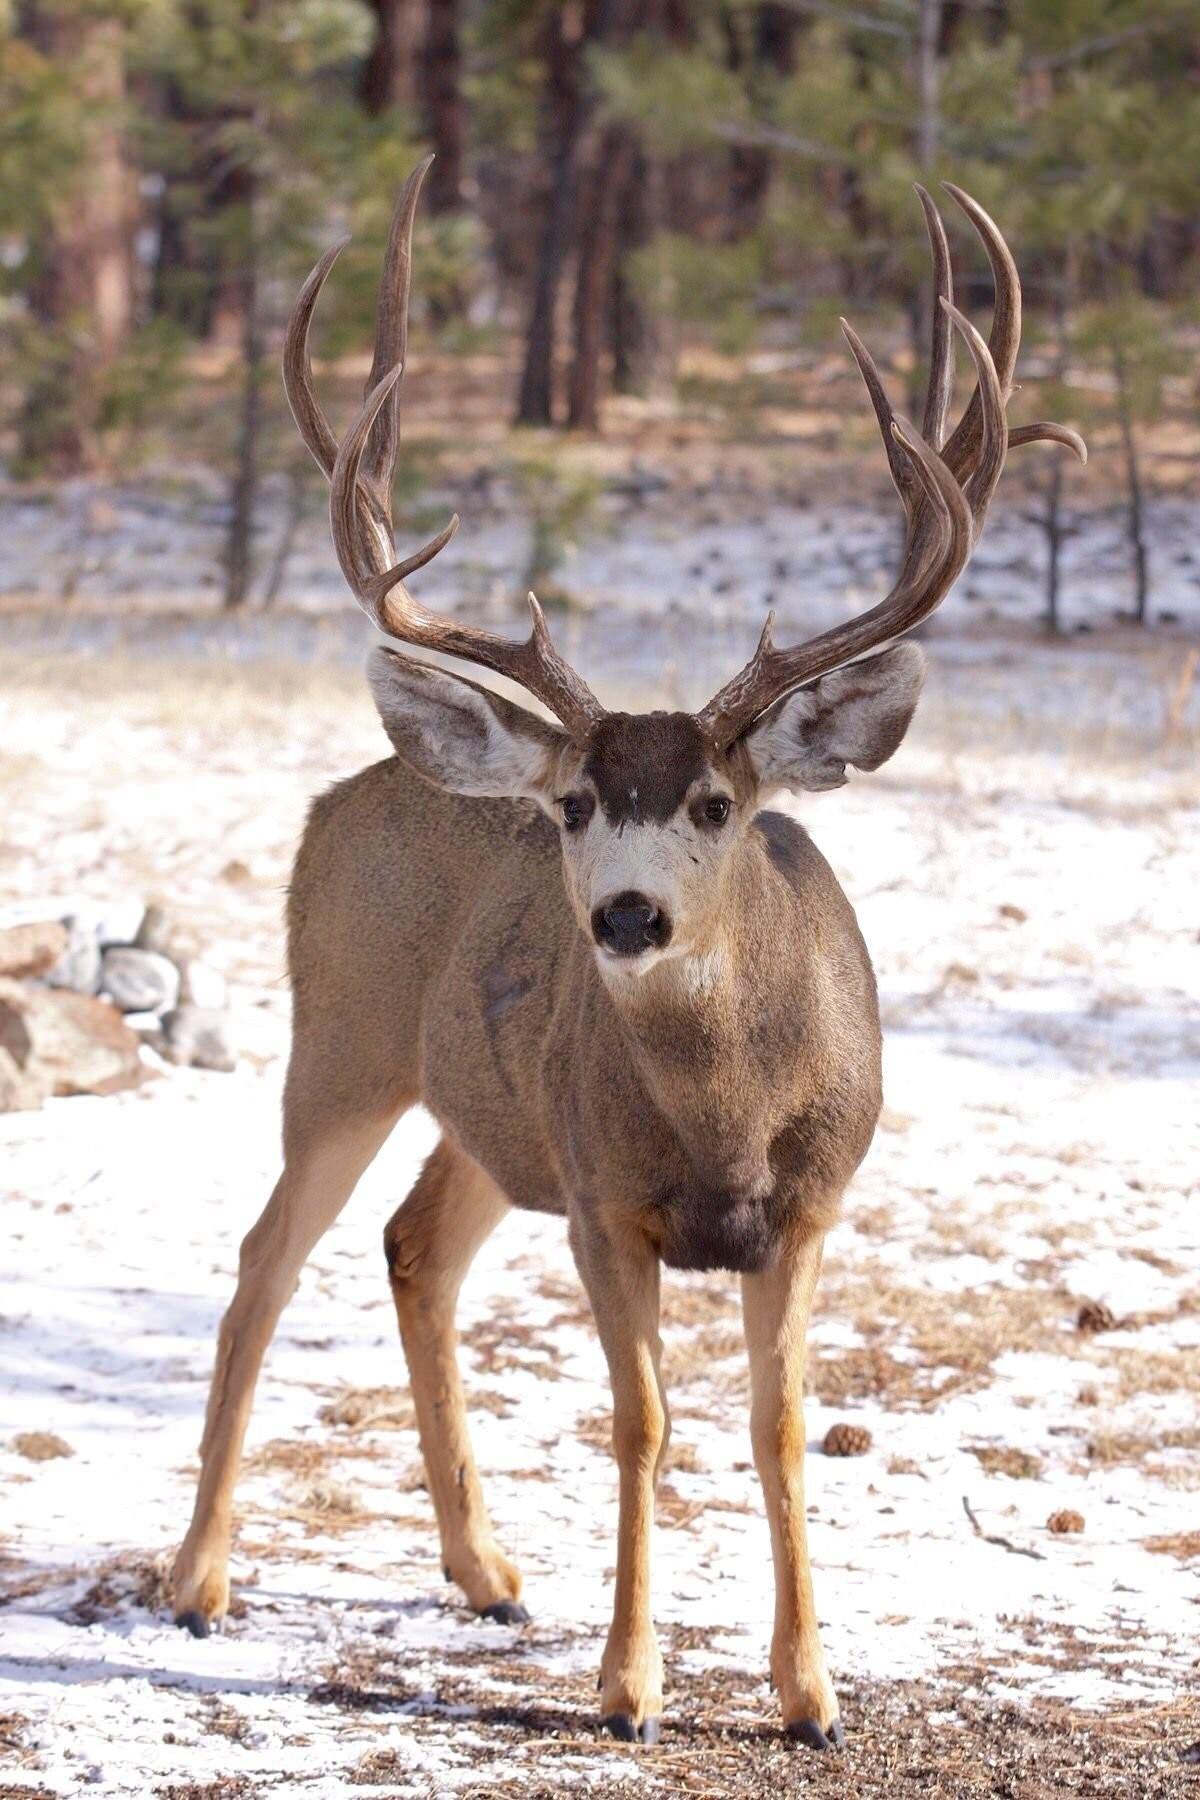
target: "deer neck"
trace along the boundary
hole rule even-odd
[[[644,976],[606,983],[632,1063],[657,1111],[670,1123],[698,1173],[715,1186],[758,1187],[764,1182],[773,1106],[764,1075],[774,1055],[764,1040],[762,1025],[775,1006],[768,989],[781,985],[779,961],[769,942],[770,909],[765,860],[750,845],[734,870],[712,934],[679,955],[665,957]]]

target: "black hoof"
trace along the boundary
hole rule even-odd
[[[827,1733],[814,1717],[793,1722],[787,1728],[787,1737],[811,1749],[821,1751],[843,1747],[845,1743],[845,1731],[839,1718],[833,1721]]]
[[[195,1638],[202,1639],[209,1637],[210,1633],[210,1624],[200,1610],[190,1610],[178,1615],[175,1620],[175,1624]]]
[[[530,1622],[530,1613],[521,1603],[511,1600],[502,1600],[482,1609],[480,1616],[484,1619],[503,1625],[522,1625]]]
[[[613,1714],[601,1720],[601,1728],[620,1741],[650,1745],[657,1744],[660,1736],[660,1718],[648,1717],[638,1727],[630,1714]]]

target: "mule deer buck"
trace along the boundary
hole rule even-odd
[[[331,481],[332,540],[347,581],[379,630],[404,644],[462,659],[518,682],[556,723],[460,675],[381,646],[372,653],[369,682],[394,754],[317,799],[298,854],[287,912],[295,1031],[283,1105],[284,1173],[242,1248],[236,1294],[221,1326],[194,1516],[173,1570],[177,1621],[201,1637],[226,1611],[234,1481],[260,1361],[306,1259],[403,1113],[420,1101],[441,1125],[442,1138],[384,1234],[387,1261],[446,1571],[480,1615],[508,1624],[525,1620],[519,1572],[495,1543],[470,1446],[456,1352],[455,1299],[475,1252],[510,1207],[563,1215],[611,1374],[619,1514],[614,1613],[601,1668],[601,1721],[620,1739],[654,1741],[662,1705],[662,1666],[650,1614],[649,1557],[656,1482],[669,1435],[658,1331],[660,1267],[739,1272],[752,1385],[752,1442],[770,1524],[777,1600],[770,1666],[788,1734],[817,1749],[844,1738],[818,1635],[805,1534],[802,1392],[806,1328],[826,1231],[872,1138],[880,1106],[880,1032],[873,972],[850,905],[804,829],[766,803],[773,794],[838,787],[848,766],[874,771],[898,748],[918,702],[924,656],[899,638],[931,614],[969,560],[1011,445],[1047,438],[1086,454],[1078,435],[1056,424],[1005,425],[1020,330],[1019,275],[996,225],[966,193],[948,188],[984,243],[997,290],[989,344],[953,304],[947,236],[930,196],[920,189],[939,295],[922,429],[894,414],[873,359],[847,325],[908,523],[901,572],[889,595],[867,612],[790,649],[775,646],[769,620],[751,661],[696,714],[608,712],[555,649],[535,598],[524,643],[434,615],[404,585],[450,540],[458,518],[421,549],[395,563],[389,490],[398,446],[414,213],[426,163],[411,176],[397,204],[379,296],[374,359],[362,411],[339,445],[313,392],[308,336],[312,312],[341,245],[324,256],[302,289],[285,338],[284,381],[300,435]],[[977,384],[959,425],[947,436],[955,330],[967,345]]]

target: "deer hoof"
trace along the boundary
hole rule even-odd
[[[618,1713],[609,1716],[601,1720],[601,1728],[620,1741],[629,1742],[639,1742],[645,1745],[654,1745],[660,1740],[660,1720],[657,1716],[645,1718],[639,1727],[630,1714]]]
[[[516,1626],[529,1623],[531,1616],[524,1605],[516,1601],[506,1599],[492,1604],[482,1609],[480,1613],[481,1618],[500,1624]]]
[[[840,1719],[835,1719],[826,1732],[815,1717],[795,1721],[787,1727],[787,1737],[809,1749],[821,1751],[844,1748],[845,1732]]]
[[[201,1611],[193,1609],[184,1612],[178,1615],[175,1620],[176,1626],[186,1631],[194,1638],[201,1639],[209,1637],[210,1633],[210,1623]]]

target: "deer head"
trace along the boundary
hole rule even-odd
[[[404,583],[442,549],[458,527],[457,514],[431,542],[396,563],[389,492],[399,444],[399,401],[405,364],[413,218],[428,159],[409,177],[396,207],[379,294],[374,359],[361,412],[339,445],[313,393],[307,335],[317,298],[342,244],[327,252],[302,289],[286,333],[284,382],[300,434],[330,480],[332,537],[347,582],[377,627],[397,641],[471,662],[517,682],[554,715],[554,724],[464,677],[381,646],[372,656],[369,679],[385,729],[400,756],[436,785],[464,795],[534,800],[559,826],[567,891],[604,972],[614,983],[672,957],[711,952],[752,818],[773,792],[831,789],[845,781],[847,767],[873,771],[895,752],[915,711],[925,667],[921,651],[900,639],[938,607],[973,553],[1010,445],[1049,439],[1087,456],[1077,433],[1047,421],[1010,431],[1005,420],[1020,337],[1021,293],[1016,265],[995,223],[962,189],[945,185],[980,237],[992,268],[997,299],[987,343],[953,303],[949,251],[942,221],[927,191],[917,187],[931,246],[937,295],[929,378],[921,430],[894,412],[872,357],[847,323],[842,328],[867,386],[907,525],[900,574],[887,596],[871,609],[794,647],[776,647],[769,617],[753,657],[698,713],[609,713],[554,648],[538,601],[530,594],[531,631],[524,643],[435,615],[412,597]],[[956,428],[947,436],[956,332],[974,364],[976,388]]]

